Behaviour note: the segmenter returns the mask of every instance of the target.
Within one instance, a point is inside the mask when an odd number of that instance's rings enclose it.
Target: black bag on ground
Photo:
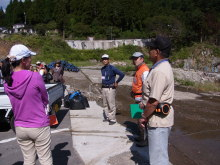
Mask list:
[[[65,108],[69,108],[70,106],[70,102],[69,98],[70,94],[69,94],[65,96],[64,99],[64,106]]]
[[[85,107],[89,108],[90,107],[89,104],[87,97],[86,97],[82,95],[83,102],[85,106]]]
[[[85,106],[83,97],[81,95],[77,95],[79,96],[75,96],[73,99],[69,99],[69,108],[73,110],[85,109],[86,107]]]
[[[74,110],[79,109],[85,109],[86,107],[90,107],[89,104],[89,103],[86,97],[80,93],[79,93],[73,97],[70,96],[73,94],[69,94],[64,97],[64,106],[65,108],[69,108]]]

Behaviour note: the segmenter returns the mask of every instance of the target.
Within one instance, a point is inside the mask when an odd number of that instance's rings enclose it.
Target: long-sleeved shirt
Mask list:
[[[22,71],[13,72],[12,78],[13,80],[12,86],[9,86],[5,83],[4,85],[5,91],[9,97],[12,106],[15,119],[15,126],[26,127],[34,128],[38,128],[42,127],[49,126],[49,117],[47,113],[46,109],[48,102],[48,96],[47,92],[42,76],[37,72],[33,72],[26,70],[20,70]]]
[[[102,80],[102,84],[105,85],[111,85],[115,83],[115,82],[118,83],[124,78],[124,73],[123,73],[119,70],[113,66],[109,64],[101,68]],[[119,75],[119,79],[118,77],[117,81],[115,81],[116,75]]]

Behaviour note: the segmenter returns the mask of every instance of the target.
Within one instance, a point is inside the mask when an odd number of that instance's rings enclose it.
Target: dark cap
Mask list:
[[[161,36],[157,36],[156,38],[151,40],[150,42],[146,42],[146,44],[145,45],[153,48],[158,49],[162,52],[166,54],[167,54],[168,57],[171,49],[171,40],[170,42],[169,38]]]
[[[171,42],[168,38],[161,36],[157,36],[156,38],[151,40],[150,42],[146,42],[146,46],[147,46],[161,50],[161,51],[166,49],[170,47],[171,47]]]

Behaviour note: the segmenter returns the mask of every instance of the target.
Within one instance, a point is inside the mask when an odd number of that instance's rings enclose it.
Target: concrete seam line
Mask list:
[[[66,128],[62,129],[51,131],[51,134],[56,133],[68,131],[71,130],[69,128]],[[0,145],[1,144],[9,142],[16,140],[16,137],[12,138],[6,139],[0,141]]]

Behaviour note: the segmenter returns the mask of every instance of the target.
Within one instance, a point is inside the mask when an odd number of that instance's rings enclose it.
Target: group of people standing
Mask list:
[[[30,68],[31,71],[35,72],[39,72],[39,73],[43,78],[45,83],[50,83],[51,81],[51,80],[55,83],[60,83],[58,82],[64,83],[63,74],[64,74],[64,70],[61,64],[61,62],[62,61],[58,60],[54,63],[54,67],[51,69],[50,70],[44,62],[37,61],[36,63],[36,67],[33,66],[33,64]]]
[[[144,60],[144,55],[140,52],[135,52],[131,57],[132,61],[136,68],[136,72],[132,84],[132,94],[135,103],[139,104],[139,108],[143,109],[142,117],[138,121],[139,128],[140,132],[140,136],[135,139],[138,146],[143,146],[148,145],[149,153],[149,161],[151,165],[169,165],[168,146],[168,140],[171,129],[174,123],[174,110],[172,106],[174,95],[174,79],[172,69],[168,59],[170,55],[171,47],[171,41],[166,37],[161,36],[157,36],[156,38],[146,43],[147,49],[148,47],[149,59],[153,62],[153,66],[149,69]],[[101,59],[104,66],[101,70],[102,76],[102,91],[103,95],[104,117],[103,121],[108,121],[110,125],[116,124],[116,120],[115,116],[116,112],[115,99],[115,89],[117,88],[118,84],[123,78],[124,74],[116,68],[110,64],[109,59],[109,55],[104,54]],[[119,78],[115,81],[116,75],[119,75]],[[166,113],[161,114],[164,110]]]
[[[168,59],[171,51],[171,43],[169,38],[159,36],[150,42],[146,43],[149,54],[149,59],[154,63],[150,70],[144,61],[144,55],[140,52],[135,52],[131,57],[132,61],[136,68],[136,72],[132,84],[132,94],[135,103],[137,103],[143,111],[142,117],[137,121],[140,129],[140,137],[135,139],[141,142],[145,142],[145,144],[140,143],[140,146],[149,145],[149,160],[151,165],[169,165],[168,148],[168,138],[174,122],[174,111],[172,105],[174,94],[174,81],[172,69]],[[30,165],[35,164],[36,158],[37,154],[41,165],[53,165],[50,147],[51,143],[51,137],[48,112],[47,108],[48,102],[48,97],[41,69],[39,64],[39,74],[35,72],[30,71],[31,59],[36,53],[32,51],[23,45],[17,44],[12,47],[6,59],[2,61],[2,75],[5,81],[4,86],[6,92],[11,102],[15,119],[14,123],[16,132],[17,141],[22,151],[24,159],[24,165]],[[124,74],[110,63],[109,55],[105,54],[100,58],[104,66],[101,68],[103,103],[104,108],[103,113],[103,122],[109,122],[109,125],[114,125],[116,122],[116,107],[115,103],[116,89],[120,81],[124,78]],[[51,71],[55,82],[63,82],[63,71],[60,62],[56,62],[54,67]],[[164,104],[169,105],[169,112],[164,117],[155,113],[158,108]],[[119,77],[116,79],[116,74]]]

